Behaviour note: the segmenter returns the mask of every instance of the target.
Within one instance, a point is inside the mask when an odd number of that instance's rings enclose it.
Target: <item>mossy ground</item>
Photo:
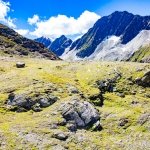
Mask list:
[[[150,93],[150,88],[143,88],[130,83],[129,76],[133,80],[138,77],[141,77],[144,73],[150,69],[150,65],[146,64],[118,62],[75,62],[51,61],[42,59],[20,58],[15,58],[1,57],[0,60],[0,149],[12,150],[13,149],[21,150],[34,149],[54,149],[59,145],[67,148],[71,150],[77,149],[81,150],[85,149],[89,150],[102,149],[122,150],[123,149],[138,149],[136,150],[145,149],[150,149],[150,136],[149,121],[142,125],[138,124],[138,119],[142,114],[149,113],[150,103],[150,98],[144,96]],[[125,93],[125,97],[121,98],[114,93],[105,93],[104,98],[104,103],[103,107],[97,107],[101,114],[101,124],[104,130],[97,132],[79,130],[76,134],[72,134],[68,142],[62,142],[51,137],[52,133],[58,130],[63,131],[67,131],[66,127],[58,127],[58,129],[50,129],[51,124],[61,121],[61,115],[57,110],[63,102],[68,100],[75,95],[70,95],[67,89],[68,85],[74,86],[87,97],[95,94],[99,92],[99,91],[95,85],[96,80],[108,79],[114,76],[115,69],[122,73],[122,78],[118,80],[116,85],[117,91]],[[52,88],[52,93],[61,99],[51,106],[38,113],[31,111],[23,113],[10,112],[5,107],[5,102],[10,92],[19,93],[27,93],[32,97],[37,93],[44,94],[48,88]],[[17,61],[23,61],[26,63],[26,67],[21,69],[17,69],[15,65]],[[119,126],[120,119],[127,118],[128,122],[124,127]]]

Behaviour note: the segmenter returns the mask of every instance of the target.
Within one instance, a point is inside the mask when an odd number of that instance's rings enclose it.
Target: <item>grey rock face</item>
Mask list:
[[[69,125],[68,125],[70,129],[72,129],[87,128],[93,126],[96,122],[100,120],[100,116],[98,111],[95,109],[93,105],[88,102],[84,101],[84,102],[79,101],[78,99],[74,99],[73,101],[68,103],[64,104],[63,105],[61,109],[62,109],[62,115],[66,120]]]

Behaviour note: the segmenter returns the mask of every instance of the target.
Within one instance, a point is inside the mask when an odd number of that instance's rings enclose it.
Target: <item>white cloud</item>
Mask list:
[[[15,28],[16,27],[14,23],[13,24],[14,20],[15,19],[11,19],[9,16],[8,18],[8,12],[10,12],[10,3],[9,2],[5,2],[1,0],[0,1],[0,22],[1,22],[13,28]]]
[[[28,22],[30,25],[34,25],[35,24],[40,20],[38,15],[34,15],[32,18],[28,18]]]
[[[16,29],[15,31],[19,33],[19,34],[23,36],[27,36],[29,34],[29,30],[25,29]]]
[[[73,17],[68,17],[64,15],[60,15],[51,17],[47,20],[40,20],[39,21],[39,17],[35,17],[38,18],[37,21],[36,18],[33,22],[31,23],[36,25],[36,26],[35,30],[33,32],[29,33],[34,36],[39,37],[43,36],[48,37],[52,39],[54,39],[62,35],[64,35],[76,38],[75,36],[80,36],[87,32],[89,28],[91,28],[94,24],[100,17],[100,16],[93,12],[85,11],[80,15],[81,16],[76,19]],[[32,18],[29,18],[28,21],[31,24],[29,21]],[[32,19],[35,18],[34,16]],[[36,22],[34,22],[35,20],[36,20]]]

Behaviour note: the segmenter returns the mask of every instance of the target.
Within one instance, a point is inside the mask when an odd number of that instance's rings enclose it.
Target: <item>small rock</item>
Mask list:
[[[67,123],[66,128],[67,126],[68,130],[70,130],[72,132],[76,132],[77,131],[77,127],[75,123]]]
[[[51,124],[50,126],[50,129],[58,129],[58,125],[54,123],[55,124]]]
[[[123,93],[117,93],[117,97],[118,96],[122,98],[126,97],[125,96],[125,94]]]
[[[132,101],[131,104],[135,105],[139,103],[138,101]]]
[[[51,136],[54,138],[64,141],[68,138],[68,134],[61,132],[63,133],[55,133]]]
[[[32,110],[36,112],[38,112],[42,111],[42,110],[39,103],[36,103],[36,104],[32,106]]]
[[[92,130],[94,131],[98,131],[102,130],[102,128],[100,124],[100,121],[98,121],[93,125]]]
[[[136,91],[131,91],[132,96],[133,95],[136,95]]]
[[[138,122],[138,123],[142,125],[148,121],[149,119],[150,121],[150,113],[147,113],[143,114],[139,117]]]
[[[123,127],[124,126],[128,123],[128,119],[126,118],[122,118],[121,120],[120,118],[119,126]]]
[[[75,87],[69,87],[69,89],[68,89],[70,93],[74,94],[78,94],[79,92],[77,88]]]
[[[24,68],[25,67],[25,63],[23,62],[17,62],[16,65],[17,68]]]
[[[56,123],[60,126],[65,126],[67,123],[66,119],[61,120],[63,121]]]

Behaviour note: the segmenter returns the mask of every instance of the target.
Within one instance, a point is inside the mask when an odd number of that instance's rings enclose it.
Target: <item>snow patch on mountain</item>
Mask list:
[[[78,53],[78,50],[75,49],[77,48],[75,48],[71,50],[70,49],[71,45],[70,47],[66,48],[64,53],[59,57],[64,60],[74,61],[83,60],[75,55]]]
[[[117,61],[126,60],[131,57],[133,53],[139,49],[139,48],[144,46],[150,43],[150,30],[144,30],[140,32],[136,37],[126,44],[121,44],[121,35],[120,37],[114,36],[110,36],[106,38],[99,44],[92,55],[88,57],[84,58],[84,60],[95,60],[110,61],[114,61],[119,60]],[[83,59],[76,56],[76,54],[80,51],[75,49],[77,48],[75,48],[72,50],[68,47],[62,55],[61,58],[64,60],[72,60],[76,61],[79,60],[83,60]]]
[[[101,60],[113,61],[117,60],[121,61],[122,60],[126,60],[131,57],[133,53],[139,49],[139,48],[144,46],[150,43],[150,30],[143,30],[132,40],[126,44],[121,44],[121,37],[112,36],[107,39],[106,39],[98,45],[95,51],[90,57],[84,59]]]

